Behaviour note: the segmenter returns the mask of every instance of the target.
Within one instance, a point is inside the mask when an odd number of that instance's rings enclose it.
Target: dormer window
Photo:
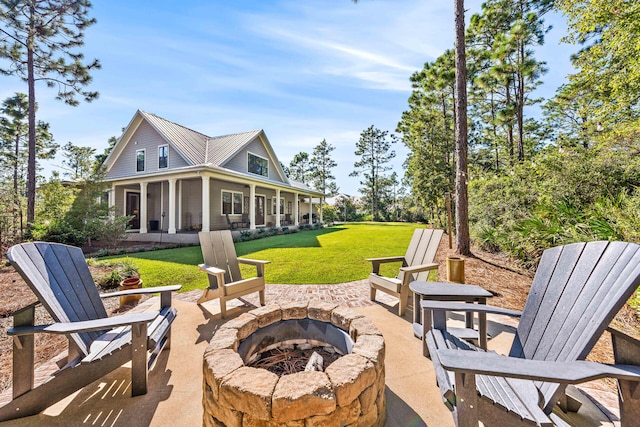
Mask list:
[[[168,168],[168,145],[163,145],[158,147],[158,169],[163,169]]]
[[[268,160],[264,158],[248,152],[248,172],[266,177],[268,177]]]
[[[136,172],[144,172],[145,170],[145,151],[146,150],[142,149],[140,150],[136,150]]]

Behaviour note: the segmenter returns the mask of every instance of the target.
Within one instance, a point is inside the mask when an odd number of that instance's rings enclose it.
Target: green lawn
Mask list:
[[[403,255],[411,238],[414,229],[423,226],[418,224],[394,223],[351,223],[317,230],[304,231],[299,233],[276,236],[236,244],[237,256],[272,261],[266,267],[265,272],[266,282],[277,284],[331,284],[347,282],[367,278],[371,267],[365,258],[372,257]],[[125,257],[108,257],[113,260],[128,260],[137,265],[145,286],[156,286],[181,283],[184,291],[207,287],[206,275],[198,270],[197,264],[202,263],[200,246],[190,247],[131,254]],[[399,263],[385,265],[382,274],[394,276],[398,273]],[[243,273],[248,277],[255,274],[255,267],[243,266]]]

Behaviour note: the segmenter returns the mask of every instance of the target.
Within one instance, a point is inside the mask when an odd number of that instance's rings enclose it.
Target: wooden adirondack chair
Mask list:
[[[583,361],[615,315],[640,285],[640,245],[621,242],[589,242],[557,247],[545,251],[539,265],[508,357],[482,351],[448,333],[446,329],[446,311],[480,312],[515,315],[520,312],[482,305],[423,300],[422,307],[425,321],[424,334],[425,353],[431,356],[443,399],[453,412],[459,427],[477,426],[479,421],[492,426],[534,425],[547,426],[562,424],[561,419],[551,412],[558,402],[563,410],[579,408],[565,393],[566,385],[609,376],[634,385],[623,392],[625,411],[637,415],[627,422],[635,423],[640,410],[640,398],[636,390],[640,380],[640,367],[625,365],[605,365]]]
[[[265,305],[264,291],[265,287],[264,270],[264,265],[271,261],[254,260],[237,257],[231,233],[227,230],[219,231],[199,232],[199,236],[204,263],[199,265],[200,269],[208,274],[209,286],[197,302],[201,304],[215,298],[220,298],[221,317],[226,319],[226,301],[259,291],[260,304]],[[257,277],[243,279],[239,267],[239,263],[254,265],[257,269]]]
[[[372,264],[372,271],[369,276],[370,292],[370,300],[375,301],[376,291],[379,290],[399,298],[399,315],[404,316],[410,292],[409,285],[412,280],[427,280],[429,271],[438,268],[438,264],[433,262],[443,234],[443,230],[431,229],[416,229],[413,235],[405,255],[401,256],[377,258],[367,258]],[[393,278],[381,276],[379,272],[381,263],[401,262],[402,266],[397,277]]]
[[[149,369],[162,349],[169,347],[171,324],[178,313],[171,305],[171,292],[180,289],[180,285],[131,290],[100,295],[94,282],[80,248],[54,243],[35,242],[19,244],[10,248],[6,256],[38,298],[39,302],[24,308],[14,314],[14,328],[8,330],[6,334],[14,336],[13,353],[13,400],[0,409],[0,421],[37,414],[48,407],[126,363],[131,360],[132,396],[147,393],[147,377]],[[34,333],[50,333],[66,335],[69,341],[68,354],[65,365],[46,382],[34,388]],[[108,317],[100,298],[145,293],[155,293],[161,293],[161,309],[157,311]],[[34,325],[35,308],[38,303],[42,304],[56,323],[49,325]]]

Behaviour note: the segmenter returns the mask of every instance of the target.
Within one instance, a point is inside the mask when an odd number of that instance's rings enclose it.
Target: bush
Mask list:
[[[81,247],[85,241],[85,236],[83,232],[72,227],[70,224],[63,220],[59,220],[46,224],[38,223],[34,224],[31,230],[31,235],[26,237],[37,241],[41,241],[61,243]]]

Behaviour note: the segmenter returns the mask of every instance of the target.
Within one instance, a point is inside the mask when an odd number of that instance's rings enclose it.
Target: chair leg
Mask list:
[[[132,378],[132,396],[139,396],[147,393],[148,372],[147,357],[147,323],[138,323],[132,325],[131,329],[132,337],[132,345],[131,349],[132,355],[132,368],[131,372]]]
[[[400,317],[404,316],[408,302],[409,294],[409,290],[408,286],[402,286],[400,291],[399,304],[399,315]]]
[[[260,289],[259,294],[260,305],[263,306],[265,305],[265,290],[261,290]]]
[[[456,395],[456,409],[457,427],[478,427],[478,421],[477,396],[475,375],[457,372],[455,373]]]
[[[375,301],[376,295],[376,288],[371,285],[370,286],[370,299],[371,301]]]
[[[219,294],[219,289],[214,289],[208,288],[203,291],[203,292],[202,296],[197,300],[197,304],[201,304],[211,300],[217,298]]]
[[[220,297],[220,306],[222,320],[226,318],[226,301],[225,297],[221,296]]]

